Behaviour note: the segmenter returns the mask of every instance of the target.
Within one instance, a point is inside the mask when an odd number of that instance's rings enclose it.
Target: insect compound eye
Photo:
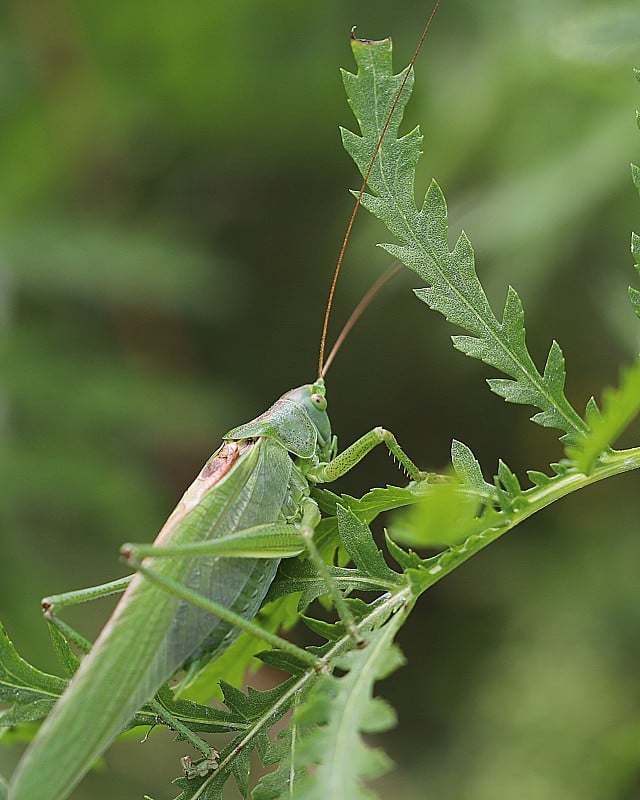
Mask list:
[[[327,406],[327,402],[325,397],[319,393],[315,393],[311,395],[311,401],[316,408],[321,411],[325,410]]]

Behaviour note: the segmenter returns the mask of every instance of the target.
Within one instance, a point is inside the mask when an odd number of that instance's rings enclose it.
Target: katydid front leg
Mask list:
[[[422,473],[399,445],[395,436],[388,430],[379,426],[367,432],[343,451],[327,462],[310,469],[306,474],[307,478],[318,483],[327,483],[335,480],[348,472],[371,451],[377,446],[384,443],[390,452],[402,466],[412,481],[419,481],[425,478],[426,473]]]

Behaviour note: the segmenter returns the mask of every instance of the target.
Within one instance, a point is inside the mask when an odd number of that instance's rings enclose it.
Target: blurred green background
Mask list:
[[[0,323],[3,329],[1,406],[2,468],[0,615],[21,652],[44,669],[55,669],[39,610],[40,596],[122,575],[116,552],[121,541],[150,539],[225,431],[260,412],[285,390],[313,378],[325,295],[358,178],[339,142],[337,123],[353,127],[337,68],[352,68],[348,30],[371,39],[393,34],[397,68],[407,63],[431,6],[427,3],[348,0],[258,2],[8,0],[0,8]],[[631,67],[640,66],[640,10],[637,3],[575,0],[445,0],[420,60],[409,120],[422,125],[426,150],[419,190],[435,175],[449,198],[452,239],[463,226],[476,247],[479,270],[497,307],[511,282],[525,301],[531,350],[541,363],[552,338],[560,340],[568,360],[568,395],[581,410],[638,350],[638,325],[625,296],[634,275],[628,250],[639,207],[627,166],[640,152],[633,114],[640,98]],[[398,770],[379,782],[380,795],[398,800],[629,800],[640,797],[640,598],[637,476],[631,474],[567,500],[531,521],[433,589],[401,635],[409,665],[379,687],[399,711],[400,726],[383,741]],[[445,467],[452,436],[472,446],[490,478],[500,456],[522,476],[562,456],[555,435],[530,424],[526,408],[507,406],[485,387],[486,369],[451,350],[447,325],[413,298],[410,274],[396,280],[360,322],[328,376],[333,426],[343,446],[377,423],[389,427],[424,468]],[[144,748],[117,744],[107,758],[110,771],[88,777],[74,798],[169,797],[180,749],[162,735]],[[372,244],[388,237],[362,213],[337,295],[333,332],[388,262]],[[377,452],[337,486],[353,493],[400,479],[388,457]],[[110,609],[107,604],[76,610],[68,618],[93,635]],[[21,748],[0,748],[0,770],[8,775]]]

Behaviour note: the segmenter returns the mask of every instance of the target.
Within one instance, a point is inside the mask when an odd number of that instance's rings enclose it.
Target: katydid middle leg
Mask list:
[[[93,645],[89,640],[64,621],[59,618],[56,613],[59,609],[122,593],[129,585],[134,576],[130,575],[104,584],[45,597],[41,602],[44,615],[48,624],[56,628],[66,640],[72,642],[82,653],[87,654]],[[197,736],[165,707],[159,699],[153,699],[147,704],[155,715],[171,729],[179,733],[207,758],[211,757],[214,752],[201,738]]]
[[[92,645],[90,641],[57,616],[57,611],[63,608],[122,593],[132,581],[133,574],[122,578],[92,587],[70,591],[42,598],[41,605],[44,616],[48,624],[57,628],[64,637],[75,644],[82,652],[88,653]]]
[[[133,577],[134,576],[130,575],[104,584],[49,596],[42,599],[41,603],[44,614],[50,613],[53,614],[58,608],[62,608],[121,593],[127,588]]]

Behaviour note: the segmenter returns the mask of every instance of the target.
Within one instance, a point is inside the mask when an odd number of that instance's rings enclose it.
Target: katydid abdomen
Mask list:
[[[210,660],[225,649],[239,632],[228,623],[170,594],[137,574],[92,648],[15,772],[11,797],[15,800],[63,800],[131,718],[175,672],[199,656]],[[154,544],[177,545],[201,541],[280,520],[294,521],[306,485],[285,447],[277,437],[261,437],[226,442],[209,460],[165,524]],[[257,613],[278,567],[278,559],[223,558],[191,555],[168,559],[147,559],[158,573],[184,584],[249,619]]]

